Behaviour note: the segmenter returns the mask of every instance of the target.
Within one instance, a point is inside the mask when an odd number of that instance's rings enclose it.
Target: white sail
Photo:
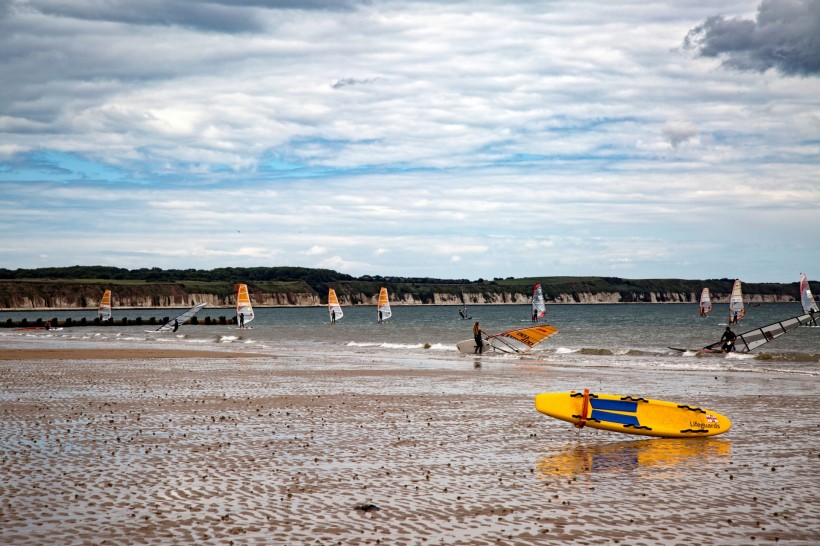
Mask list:
[[[812,323],[814,319],[809,313],[799,316],[787,319],[745,332],[736,336],[734,343],[734,352],[747,353],[760,346],[779,337],[800,326]],[[723,345],[723,341],[719,341],[708,346],[704,349],[719,351]]]
[[[109,321],[112,317],[111,290],[106,290],[103,295],[99,305],[98,312],[98,318],[102,321]]]
[[[168,332],[173,331],[196,315],[199,311],[207,305],[207,303],[200,303],[171,320],[156,330],[158,332]]]
[[[805,313],[817,312],[820,311],[811,291],[809,285],[807,277],[805,273],[800,273],[800,287],[801,303]]]
[[[237,284],[236,309],[236,316],[237,324],[241,327],[245,326],[253,320],[255,316],[251,303],[247,286],[246,284]]]
[[[546,313],[546,306],[541,286],[540,284],[536,284],[533,291],[532,304],[532,320],[534,322],[545,317]]]
[[[378,314],[378,322],[382,322],[388,319],[392,316],[392,312],[390,307],[387,290],[384,286],[380,290],[377,308]]]
[[[330,288],[328,295],[328,311],[330,316],[331,322],[341,319],[344,315],[343,311],[339,303],[336,293],[334,289]]]
[[[745,316],[745,309],[741,285],[741,281],[737,279],[734,283],[730,299],[729,308],[729,323],[732,324],[737,322]]]
[[[706,316],[712,311],[712,306],[709,288],[703,288],[700,299],[700,316]]]

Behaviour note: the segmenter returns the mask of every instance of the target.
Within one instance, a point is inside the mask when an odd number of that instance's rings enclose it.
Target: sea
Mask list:
[[[220,317],[233,318],[233,308],[205,308],[198,314],[199,325],[183,324],[176,333],[155,333],[156,326],[116,325],[123,318],[172,317],[186,309],[114,309],[115,326],[73,326],[54,331],[0,328],[0,347],[27,348],[142,348],[177,348],[245,352],[267,355],[298,354],[307,359],[342,353],[374,363],[381,357],[399,362],[411,362],[415,366],[442,366],[463,360],[503,365],[512,362],[535,366],[587,367],[650,370],[654,369],[752,372],[762,374],[820,376],[820,327],[800,327],[747,354],[707,355],[695,350],[718,341],[727,325],[728,305],[715,305],[710,317],[699,317],[697,304],[581,304],[549,305],[545,321],[560,331],[524,355],[489,354],[480,356],[459,354],[455,344],[471,337],[473,324],[476,320],[488,334],[531,325],[529,305],[501,305],[475,305],[467,308],[468,320],[459,319],[459,306],[393,306],[390,320],[378,324],[375,306],[343,307],[344,316],[332,325],[326,307],[293,307],[257,308],[249,329],[239,329],[234,325],[202,325],[206,316],[216,322]],[[731,328],[737,334],[803,313],[799,303],[774,303],[748,307],[745,318]],[[95,310],[29,310],[0,312],[0,323],[22,320],[94,320]],[[693,349],[680,352],[669,347]]]

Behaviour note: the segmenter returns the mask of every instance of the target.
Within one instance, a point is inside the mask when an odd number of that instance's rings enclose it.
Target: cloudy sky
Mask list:
[[[820,0],[540,1],[278,0],[0,0],[0,267],[17,268],[98,264],[125,267],[201,268],[281,265],[331,268],[345,273],[475,279],[514,276],[595,275],[629,277],[740,278],[750,282],[796,282],[801,271],[820,279]]]

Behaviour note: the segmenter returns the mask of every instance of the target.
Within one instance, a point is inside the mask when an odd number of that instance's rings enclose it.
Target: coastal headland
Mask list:
[[[529,303],[535,283],[541,285],[546,302],[553,304],[604,303],[690,303],[698,301],[702,288],[710,288],[713,303],[728,303],[733,279],[690,280],[672,279],[626,279],[614,277],[559,277],[513,278],[486,280],[411,278],[372,276],[354,277],[329,270],[284,267],[272,268],[237,268],[210,270],[130,270],[97,266],[89,267],[78,266],[70,268],[56,268],[15,271],[0,269],[0,310],[46,309],[95,309],[105,290],[112,290],[113,304],[121,308],[150,308],[183,307],[205,302],[210,307],[232,307],[235,303],[235,283],[246,283],[254,306],[316,306],[326,304],[328,289],[334,288],[343,306],[375,305],[381,286],[388,288],[391,304],[402,305],[521,304]],[[795,283],[744,283],[744,293],[749,303],[779,303],[799,301],[799,285]]]

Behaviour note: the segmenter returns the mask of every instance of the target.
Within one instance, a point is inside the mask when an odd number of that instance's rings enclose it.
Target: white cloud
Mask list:
[[[121,3],[30,1],[0,14],[0,68],[4,75],[0,143],[0,227],[17,237],[1,243],[0,268],[52,264],[116,262],[127,266],[202,267],[285,264],[336,268],[346,272],[459,278],[627,272],[640,276],[738,276],[755,244],[778,249],[768,266],[753,265],[761,280],[789,280],[791,269],[820,269],[818,242],[793,235],[819,231],[816,136],[820,127],[820,77],[784,78],[776,71],[727,71],[680,48],[689,31],[715,14],[712,2],[635,7],[631,2],[566,3],[384,2],[306,3],[212,3],[200,9],[172,0],[150,12]],[[722,2],[722,13],[760,24],[757,0]],[[786,7],[767,0],[764,7]]]

